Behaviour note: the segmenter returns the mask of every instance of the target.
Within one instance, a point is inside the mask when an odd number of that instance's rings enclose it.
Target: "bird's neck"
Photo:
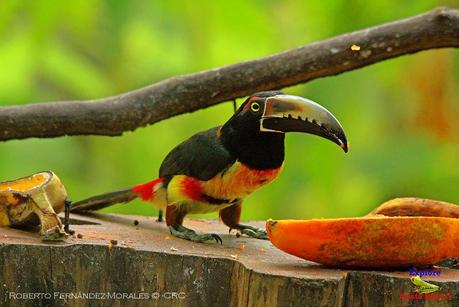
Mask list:
[[[260,170],[277,169],[283,164],[284,158],[284,139],[285,135],[282,133],[277,133],[261,132],[257,129],[250,130],[238,129],[234,129],[230,126],[225,125],[221,129],[221,139],[223,144],[230,153],[239,161],[250,168]]]

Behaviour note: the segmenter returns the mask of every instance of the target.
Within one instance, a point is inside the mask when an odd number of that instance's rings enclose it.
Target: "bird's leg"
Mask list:
[[[247,225],[239,224],[240,219],[241,209],[241,202],[238,203],[220,210],[219,214],[222,221],[226,225],[230,228],[230,232],[233,229],[239,230],[241,233],[254,238],[261,239],[268,239],[267,232],[263,229]]]
[[[177,237],[195,242],[200,242],[200,243],[208,241],[215,241],[222,244],[222,239],[217,234],[211,233],[198,233],[191,229],[187,228],[182,225],[186,212],[182,206],[174,204],[169,204],[166,209],[166,223],[170,230],[171,234]]]

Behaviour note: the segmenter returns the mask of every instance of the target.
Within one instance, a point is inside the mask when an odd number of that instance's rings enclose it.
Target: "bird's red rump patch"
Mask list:
[[[190,177],[185,177],[181,183],[182,185],[182,193],[188,197],[193,200],[200,200],[202,195],[202,188],[201,181],[198,180]]]
[[[154,199],[154,189],[157,184],[162,183],[163,179],[164,178],[159,178],[152,181],[148,182],[144,184],[137,185],[132,188],[132,191],[139,195],[140,198],[145,201]]]

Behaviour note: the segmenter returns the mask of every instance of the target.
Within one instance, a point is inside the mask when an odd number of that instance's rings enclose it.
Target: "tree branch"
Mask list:
[[[444,8],[438,8],[424,14],[346,34],[263,58],[239,63],[207,71],[171,78],[140,89],[116,96],[90,101],[69,101],[42,103],[17,106],[0,106],[0,140],[21,139],[29,137],[54,137],[66,135],[82,135],[89,134],[114,136],[180,114],[197,110],[263,90],[282,88],[322,77],[335,75],[388,59],[433,48],[459,47],[459,10]],[[352,45],[360,46],[360,50],[351,50]]]

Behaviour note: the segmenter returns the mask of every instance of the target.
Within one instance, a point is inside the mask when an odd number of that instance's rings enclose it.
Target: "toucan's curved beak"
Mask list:
[[[302,97],[290,95],[276,95],[265,99],[264,112],[260,121],[260,131],[269,132],[303,132],[320,136],[324,138],[328,139],[337,144],[346,152],[348,151],[348,145],[346,136],[342,127],[338,121],[327,109],[312,101]]]

